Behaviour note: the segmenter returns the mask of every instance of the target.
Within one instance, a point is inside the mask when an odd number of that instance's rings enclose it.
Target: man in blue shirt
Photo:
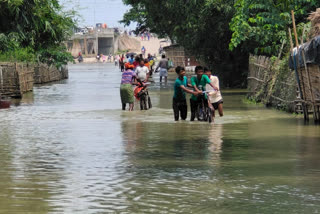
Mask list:
[[[135,62],[134,55],[131,55],[128,61],[130,64],[133,64],[134,60]]]

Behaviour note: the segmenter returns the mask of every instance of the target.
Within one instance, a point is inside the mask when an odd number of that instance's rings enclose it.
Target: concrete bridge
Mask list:
[[[76,34],[72,36],[70,40],[66,42],[66,44],[68,51],[72,53],[73,56],[78,56],[79,52],[86,55],[87,56],[93,56],[99,54],[109,55],[110,54],[114,54],[116,50],[114,46],[115,36],[114,29],[110,28],[104,29],[105,28],[101,28],[99,29],[94,29],[94,30],[82,35],[78,35]]]

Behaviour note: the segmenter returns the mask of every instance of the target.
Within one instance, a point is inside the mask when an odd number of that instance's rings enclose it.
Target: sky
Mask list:
[[[62,5],[67,9],[74,9],[78,11],[82,18],[80,19],[79,24],[80,27],[85,26],[92,26],[96,23],[106,23],[108,27],[123,27],[123,24],[118,23],[122,18],[124,14],[130,7],[123,4],[122,0],[60,0],[61,5]],[[135,27],[135,23],[127,28],[134,29]]]

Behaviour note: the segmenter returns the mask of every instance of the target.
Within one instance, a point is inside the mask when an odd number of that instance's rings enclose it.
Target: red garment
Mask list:
[[[138,101],[139,100],[141,99],[138,97],[139,92],[144,88],[140,86],[136,86],[134,89],[134,95]]]
[[[125,64],[125,68],[128,69],[133,69],[134,67],[134,65],[133,65],[128,62],[126,63]]]
[[[120,57],[119,62],[120,65],[123,66],[124,66],[124,57]]]
[[[134,61],[133,64],[135,68],[138,66],[139,66],[139,62],[138,61]]]
[[[144,64],[146,65],[145,66],[150,70],[150,66],[149,62]]]

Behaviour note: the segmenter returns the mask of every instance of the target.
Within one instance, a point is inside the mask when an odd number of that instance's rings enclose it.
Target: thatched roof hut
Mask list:
[[[316,37],[316,36],[320,35],[320,8],[319,8],[314,12],[313,12],[309,15],[308,20],[312,21],[311,22],[311,25],[310,38]]]

